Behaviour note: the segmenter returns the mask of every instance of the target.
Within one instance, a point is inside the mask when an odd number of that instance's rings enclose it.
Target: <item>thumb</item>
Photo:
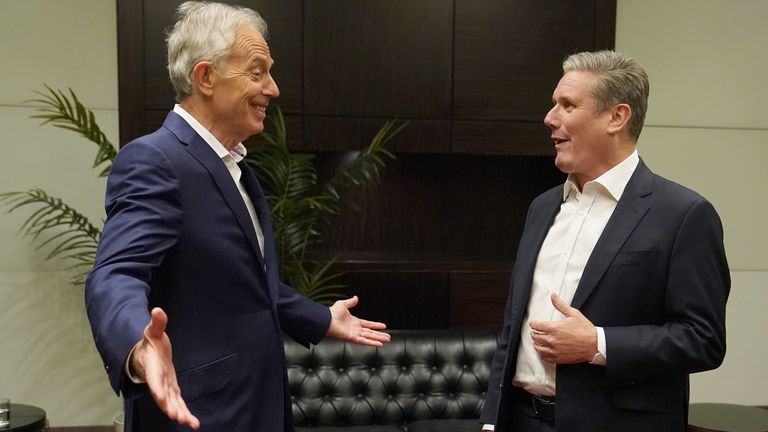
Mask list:
[[[551,300],[554,307],[562,314],[567,317],[573,316],[579,313],[577,309],[573,308],[562,299],[554,292],[551,295]]]
[[[154,308],[151,312],[151,316],[150,323],[146,326],[145,334],[149,337],[153,338],[157,338],[161,337],[165,331],[168,322],[168,318],[166,313],[160,308]]]
[[[359,300],[357,296],[356,295],[351,298],[344,300],[344,303],[347,308],[347,309],[351,309],[358,305]]]

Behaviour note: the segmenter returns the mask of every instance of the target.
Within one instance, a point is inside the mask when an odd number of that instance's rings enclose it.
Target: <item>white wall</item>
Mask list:
[[[727,310],[728,352],[723,366],[714,371],[693,375],[691,381],[691,402],[727,402],[768,406],[768,375],[762,371],[768,360],[768,319],[764,313],[768,308],[768,254],[764,251],[768,241],[768,226],[765,222],[768,206],[764,190],[768,185],[768,118],[765,107],[768,94],[766,83],[768,31],[763,21],[768,14],[768,2],[761,0],[677,0],[618,0],[616,48],[636,58],[648,71],[651,83],[649,111],[638,149],[650,167],[658,173],[698,191],[714,204],[723,220],[727,253],[731,269],[732,289]]]
[[[617,48],[637,58],[650,72],[652,90],[647,124],[640,141],[640,153],[655,171],[699,191],[714,203],[723,218],[734,286],[728,308],[729,351],[723,367],[692,377],[692,401],[716,401],[768,405],[768,375],[761,370],[768,361],[768,294],[768,257],[762,247],[768,243],[767,202],[762,196],[768,179],[764,166],[768,158],[768,120],[763,106],[768,97],[766,82],[768,31],[760,20],[768,15],[768,3],[763,0],[642,0],[618,0]],[[0,128],[3,132],[0,162],[0,191],[19,190],[39,186],[62,198],[97,221],[101,220],[104,181],[90,168],[96,147],[70,132],[40,126],[28,116],[34,112],[21,104],[45,83],[58,88],[72,87],[95,114],[110,139],[118,141],[115,0],[1,0],[0,11],[0,58],[3,62],[3,78],[0,82]],[[0,215],[0,394],[16,401],[45,407],[53,426],[108,424],[120,401],[110,390],[86,322],[81,288],[67,285],[67,276],[56,263],[47,263],[28,241],[15,234],[24,214]]]
[[[71,87],[88,107],[94,110],[101,126],[109,138],[116,142],[118,136],[116,42],[116,6],[114,0],[1,0],[0,5],[0,56],[3,65],[0,83],[0,192],[40,187],[61,198],[99,223],[102,218],[104,182],[91,167],[97,147],[72,132],[41,125],[28,117],[35,112],[21,102],[35,97],[34,91],[43,89],[43,82],[62,90]],[[68,285],[68,273],[61,271],[61,264],[44,262],[44,253],[34,250],[29,241],[15,233],[27,212],[0,216],[0,386],[0,393],[16,402],[36,405],[45,408],[52,426],[110,424],[112,415],[120,409],[120,401],[110,388],[91,337],[84,311],[82,288]]]

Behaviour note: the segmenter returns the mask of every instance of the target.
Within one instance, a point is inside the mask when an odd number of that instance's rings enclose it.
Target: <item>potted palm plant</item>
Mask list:
[[[267,200],[271,209],[280,274],[284,281],[308,297],[324,303],[331,303],[342,295],[338,290],[343,287],[336,282],[339,274],[332,270],[333,260],[318,262],[306,258],[307,248],[323,240],[332,215],[339,213],[343,198],[349,194],[358,193],[379,182],[387,161],[395,157],[386,148],[386,144],[406,126],[405,122],[387,121],[370,142],[350,163],[340,166],[329,180],[321,183],[318,178],[314,155],[291,152],[287,146],[285,121],[279,107],[262,132],[249,147],[247,163],[252,166],[264,189]],[[59,198],[52,196],[42,189],[35,188],[29,190],[0,193],[0,205],[5,206],[8,213],[25,209],[31,212],[20,228],[20,232],[36,243],[36,248],[48,250],[46,260],[65,260],[73,273],[71,284],[82,286],[94,260],[103,223],[96,224]],[[73,91],[54,90],[46,85],[44,92],[36,92],[39,97],[27,102],[38,111],[33,117],[53,126],[74,131],[98,146],[93,167],[101,167],[100,176],[107,176],[116,152],[115,147],[100,129],[93,113],[82,104]]]

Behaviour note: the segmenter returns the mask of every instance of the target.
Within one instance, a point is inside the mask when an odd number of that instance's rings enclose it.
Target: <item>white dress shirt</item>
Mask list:
[[[570,175],[565,183],[563,191],[563,203],[544,241],[536,262],[530,298],[521,330],[521,342],[519,346],[513,384],[522,388],[530,393],[551,396],[555,395],[555,364],[544,361],[534,348],[530,325],[530,321],[556,321],[564,317],[552,304],[550,295],[553,291],[569,305],[573,298],[588,260],[639,162],[639,155],[634,151],[631,155],[596,179],[585,183],[581,192]],[[592,363],[605,365],[607,361],[604,330],[598,326],[597,331],[598,343],[597,350],[602,357],[596,356]]]
[[[236,147],[229,151],[221,144],[219,140],[190,114],[179,105],[177,103],[172,110],[185,120],[204,140],[216,153],[220,158],[227,168],[241,195],[246,206],[255,230],[257,236],[260,252],[263,258],[264,250],[264,238],[253,203],[246,191],[244,186],[240,180],[242,173],[240,168],[237,164],[244,159],[247,153],[246,149],[242,143],[238,143]],[[138,384],[146,382],[132,375],[128,366],[138,343],[136,344],[127,357],[125,368],[126,374],[132,382]]]

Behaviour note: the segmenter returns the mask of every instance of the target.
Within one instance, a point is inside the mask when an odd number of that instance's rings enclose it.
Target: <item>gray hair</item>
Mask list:
[[[564,72],[576,71],[589,72],[595,74],[597,78],[591,84],[590,93],[596,102],[596,111],[600,112],[622,103],[626,103],[631,109],[631,116],[628,123],[628,130],[631,137],[636,143],[642,130],[647,109],[649,90],[649,81],[646,72],[635,60],[624,54],[611,51],[598,51],[577,53],[567,57],[562,66]]]
[[[176,98],[179,102],[192,95],[192,72],[195,65],[202,61],[210,61],[218,68],[227,60],[238,29],[243,26],[250,26],[267,38],[267,24],[259,14],[249,8],[209,2],[188,1],[181,4],[177,10],[177,22],[167,36],[168,58],[168,68],[170,79],[176,93]]]

